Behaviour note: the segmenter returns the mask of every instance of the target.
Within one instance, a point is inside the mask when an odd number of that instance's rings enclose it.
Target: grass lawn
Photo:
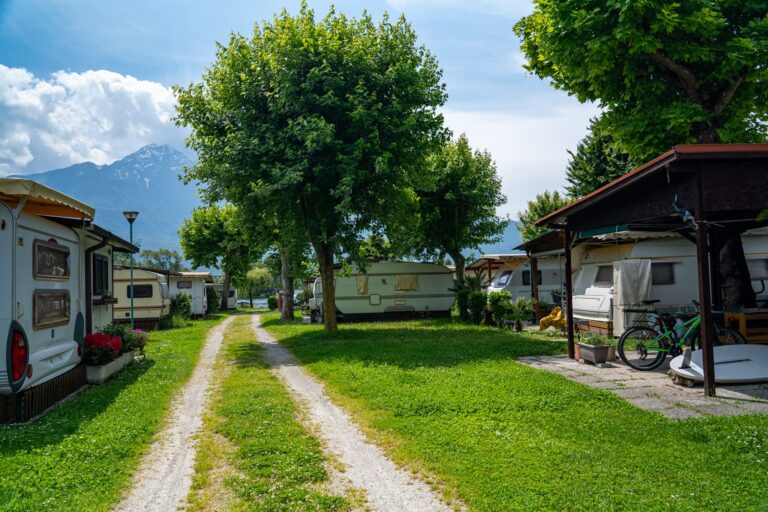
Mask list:
[[[635,407],[616,396],[513,361],[518,356],[563,352],[565,343],[534,334],[520,334],[483,327],[467,326],[444,321],[341,325],[337,333],[326,334],[318,325],[282,324],[275,314],[265,315],[266,327],[298,356],[306,368],[327,383],[331,393],[398,462],[420,470],[442,482],[447,495],[456,495],[473,510],[696,510],[768,510],[768,416],[693,419],[673,421]]]
[[[289,395],[262,359],[262,352],[250,329],[250,315],[235,319],[228,329],[223,350],[218,359],[215,373],[221,380],[205,421],[199,444],[193,488],[190,498],[191,510],[257,510],[261,511],[294,510],[332,511],[349,509],[346,498],[332,495],[323,487],[328,479],[319,442],[307,432],[297,420],[297,411]]]
[[[0,427],[0,510],[5,512],[49,510],[74,511],[105,511],[118,501],[130,482],[131,473],[162,422],[174,392],[191,376],[208,329],[224,319],[224,315],[193,322],[187,327],[172,330],[151,332],[145,358],[139,360],[102,386],[94,386],[30,424]]]

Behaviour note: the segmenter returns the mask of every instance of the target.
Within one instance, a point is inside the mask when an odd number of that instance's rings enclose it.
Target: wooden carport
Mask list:
[[[719,251],[727,240],[748,230],[768,224],[766,220],[757,220],[761,212],[768,208],[768,144],[707,145],[680,145],[586,196],[536,221],[536,225],[562,230],[565,253],[566,310],[569,357],[574,358],[574,326],[572,308],[571,250],[574,240],[602,232],[614,231],[618,227],[645,231],[676,232],[696,243],[701,311],[705,394],[715,396],[715,369],[713,355],[713,329],[712,308],[722,304],[719,265]]]

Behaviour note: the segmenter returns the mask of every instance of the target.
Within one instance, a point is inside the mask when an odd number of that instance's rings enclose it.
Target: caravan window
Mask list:
[[[138,285],[134,285],[135,292],[134,299],[145,298],[149,298],[153,297],[153,286],[150,284],[142,284]],[[128,298],[132,297],[131,296],[131,287],[129,284],[126,288],[126,293]]]
[[[35,279],[57,279],[65,280],[69,279],[70,273],[70,260],[69,262],[70,251],[68,247],[59,244],[54,241],[35,240],[33,246],[34,260],[33,273]]]
[[[192,281],[178,281],[177,284],[177,288],[180,289],[191,289],[192,287]]]
[[[505,271],[497,278],[496,282],[496,286],[502,287],[506,285],[509,281],[509,279],[512,273],[511,271]]]
[[[98,296],[102,296],[109,295],[109,271],[110,273],[109,259],[106,255],[98,254],[93,254],[93,295]]]
[[[522,277],[523,285],[526,286],[530,286],[531,284],[531,271],[529,270],[524,270],[522,273]],[[540,285],[542,282],[542,273],[539,269],[538,274],[538,281]]]
[[[70,320],[70,295],[68,290],[36,290],[33,295],[33,328],[37,330],[55,326],[68,324]]]
[[[748,268],[751,280],[768,280],[768,259],[755,259],[751,260],[747,260]]]
[[[675,283],[674,268],[674,263],[651,263],[651,285],[670,285]]]
[[[413,291],[418,290],[418,275],[414,274],[399,274],[395,276],[395,291]]]
[[[598,269],[594,282],[594,286],[599,287],[609,287],[613,285],[613,265],[600,265]]]

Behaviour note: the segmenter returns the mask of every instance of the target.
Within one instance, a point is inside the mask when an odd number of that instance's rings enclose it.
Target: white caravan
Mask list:
[[[514,300],[521,297],[531,297],[533,293],[531,264],[527,256],[522,256],[513,268],[500,268],[487,289],[488,292],[500,291],[504,290],[509,292]],[[563,262],[561,257],[538,257],[539,298],[542,303],[554,303],[553,293],[560,293],[563,289],[562,274]]]
[[[237,309],[237,293],[236,289],[232,286],[230,286],[227,302],[228,309]],[[215,289],[220,297],[223,292],[223,285],[220,283],[209,283],[205,286],[210,287]]]
[[[140,268],[134,268],[133,272],[134,294],[134,318],[136,327],[146,329],[155,328],[159,322],[170,315],[170,295],[167,275],[156,271]],[[114,271],[114,280],[115,296],[118,300],[115,310],[115,321],[125,323],[130,322],[131,303],[130,268],[116,267]]]
[[[207,311],[206,283],[213,283],[213,279],[210,272],[181,272],[177,273],[170,273],[170,295],[174,296],[180,293],[184,293],[190,297],[191,307],[191,315],[194,317],[204,317]]]
[[[698,285],[696,251],[695,245],[677,235],[653,233],[626,232],[595,236],[596,241],[579,245],[574,249],[573,314],[576,320],[603,322],[612,322],[614,335],[618,336],[632,323],[637,320],[638,315],[624,310],[648,308],[647,301],[657,301],[650,307],[663,311],[677,311],[692,310],[692,300],[698,296]],[[765,283],[768,279],[768,236],[761,231],[745,233],[742,237],[753,286],[760,300],[768,299]]]
[[[451,270],[443,265],[428,263],[398,262],[371,262],[364,273],[354,266],[349,276],[337,275],[335,282],[336,308],[339,319],[343,321],[388,319],[422,317],[444,317],[449,316],[455,297]],[[322,317],[323,297],[321,279],[317,277],[313,286],[313,297],[309,303],[311,315],[317,321]]]

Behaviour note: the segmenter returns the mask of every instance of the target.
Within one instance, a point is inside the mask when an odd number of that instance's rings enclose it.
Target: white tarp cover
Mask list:
[[[584,264],[581,268],[573,285],[573,291],[574,295],[582,295],[586,293],[586,289],[593,286],[598,270],[598,265],[594,264]]]
[[[623,310],[628,308],[633,309],[643,308],[642,302],[649,299],[651,286],[651,261],[647,259],[627,259],[613,262],[614,298],[614,335],[620,335],[628,327],[640,320],[639,314],[625,314]]]
[[[31,180],[18,178],[0,178],[0,199],[17,203],[23,198],[28,198],[24,210],[37,215],[48,215],[58,217],[64,217],[88,220],[93,220],[95,209],[62,193]]]

